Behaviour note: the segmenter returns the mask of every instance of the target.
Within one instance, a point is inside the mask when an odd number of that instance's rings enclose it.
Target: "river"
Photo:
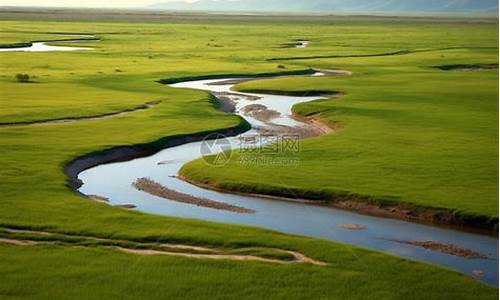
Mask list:
[[[393,219],[370,216],[324,206],[223,193],[198,187],[177,178],[178,171],[185,163],[201,157],[202,142],[195,142],[165,149],[148,157],[123,162],[103,164],[81,172],[78,177],[83,183],[79,191],[87,195],[96,195],[108,198],[110,205],[133,204],[137,210],[153,214],[220,222],[224,223],[248,225],[271,229],[286,233],[326,239],[363,247],[403,257],[435,264],[454,269],[491,285],[498,286],[498,239],[488,236]],[[275,129],[291,128],[291,132],[298,128],[306,128],[311,126],[294,119],[291,115],[291,107],[297,103],[315,100],[322,97],[302,97],[232,92],[231,88],[234,84],[232,77],[223,79],[190,81],[170,85],[175,88],[188,88],[208,91],[220,96],[222,94],[233,103],[235,112],[247,120],[253,127],[249,132],[228,139],[232,148],[240,147],[241,136],[251,138],[266,129]],[[147,177],[177,192],[227,203],[254,210],[256,213],[244,214],[171,201],[136,190],[132,185],[135,179]],[[434,241],[441,243],[457,245],[483,254],[484,258],[465,258],[398,242],[407,240]],[[264,118],[249,113],[244,107],[257,104],[264,106],[273,113]],[[362,231],[346,229],[344,224],[357,224],[363,227]]]

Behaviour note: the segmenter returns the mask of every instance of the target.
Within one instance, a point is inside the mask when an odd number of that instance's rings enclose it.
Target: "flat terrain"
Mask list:
[[[320,194],[333,199],[355,197],[381,202],[401,203],[413,206],[446,209],[465,218],[479,217],[498,223],[498,69],[442,71],[435,66],[496,63],[498,61],[496,32],[493,27],[476,25],[450,25],[413,27],[408,25],[398,24],[389,29],[375,26],[356,28],[332,27],[332,32],[310,36],[312,43],[309,49],[294,55],[274,55],[288,60],[272,60],[278,63],[298,65],[320,69],[345,69],[353,72],[352,76],[313,78],[284,78],[247,82],[236,86],[239,91],[256,92],[292,92],[323,91],[342,92],[345,96],[294,106],[294,112],[303,116],[315,116],[337,129],[335,133],[301,142],[300,167],[263,165],[249,166],[240,164],[236,156],[228,169],[206,168],[201,160],[187,165],[182,172],[187,177],[228,189],[268,194],[280,194],[280,190],[293,190],[296,195]]]
[[[364,195],[388,195],[401,201],[433,206],[441,206],[492,217],[497,216],[497,108],[498,71],[494,70],[471,72],[440,71],[434,65],[498,63],[497,24],[366,20],[268,22],[264,21],[218,22],[191,20],[182,24],[99,22],[0,21],[0,44],[59,38],[64,33],[85,33],[99,35],[101,42],[81,42],[78,46],[93,46],[95,50],[78,52],[0,53],[0,123],[25,123],[0,126],[0,235],[5,241],[28,239],[11,228],[53,233],[49,243],[0,243],[0,286],[0,298],[163,299],[167,298],[268,299],[496,299],[499,291],[453,271],[337,243],[287,235],[260,229],[156,216],[109,206],[80,196],[70,189],[62,167],[78,156],[116,146],[153,142],[163,137],[218,130],[241,125],[240,119],[216,110],[207,93],[169,88],[156,82],[161,79],[214,74],[251,74],[319,68],[351,70],[352,77],[274,79],[242,84],[239,89],[343,91],[344,98],[320,101],[295,107],[296,112],[304,115],[319,114],[322,120],[339,125],[336,133],[302,142],[299,169],[278,169],[267,166],[245,169],[232,162],[225,173],[194,162],[184,169],[192,177],[226,187],[251,186],[273,189],[282,186],[314,190],[328,188],[327,193],[342,191]],[[107,244],[86,241],[70,242],[66,235],[105,239],[126,244],[165,243],[210,247],[236,252],[251,248],[292,250],[328,265],[280,264],[261,261],[218,260],[123,252]],[[155,101],[154,107],[122,115],[67,123],[26,125],[25,122],[102,115],[131,109]],[[433,51],[371,57],[306,59],[279,61],[270,58],[336,55],[350,56],[429,48]],[[283,44],[299,39],[311,39],[311,46],[304,49],[282,48]],[[20,84],[14,79],[17,73],[29,73],[33,82]],[[251,255],[280,256],[263,250]]]

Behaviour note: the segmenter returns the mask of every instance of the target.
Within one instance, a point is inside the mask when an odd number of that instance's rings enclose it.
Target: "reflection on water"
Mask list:
[[[91,50],[94,48],[86,47],[79,47],[61,46],[57,46],[47,45],[46,43],[42,42],[35,42],[30,47],[8,48],[0,48],[0,52],[39,52],[62,51],[72,51],[87,50]]]
[[[0,52],[41,52],[64,51],[73,51],[90,50],[95,49],[90,47],[80,47],[64,46],[48,45],[47,42],[33,42],[31,46],[27,47],[4,48],[0,48]],[[90,35],[65,35],[68,36],[73,36],[78,37],[78,39],[70,40],[63,40],[64,43],[76,42],[91,41],[98,41],[94,36]]]

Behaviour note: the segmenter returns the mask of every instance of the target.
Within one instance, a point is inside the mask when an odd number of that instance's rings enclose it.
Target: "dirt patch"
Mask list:
[[[351,76],[353,73],[351,71],[345,70],[325,69],[318,69],[317,71],[325,75],[326,76]]]
[[[322,134],[328,134],[333,132],[337,129],[336,127],[332,127],[328,125],[318,117],[313,116],[307,118],[307,123],[318,129],[318,130],[322,132]]]
[[[308,136],[316,136],[320,135],[329,134],[336,131],[339,127],[337,125],[333,126],[329,124],[322,119],[320,115],[314,115],[305,117],[297,114],[293,114],[293,118],[306,124],[309,125],[309,130],[311,134]]]
[[[284,261],[275,259],[264,258],[256,256],[248,255],[240,255],[218,254],[197,254],[191,253],[173,252],[153,250],[135,249],[124,248],[120,247],[116,247],[119,251],[136,254],[143,255],[160,255],[175,256],[191,258],[204,259],[227,260],[248,260],[268,262],[275,263],[284,264],[288,261]]]
[[[0,238],[0,243],[10,244],[14,245],[18,245],[22,246],[39,244],[39,242],[35,241],[24,240],[10,239],[4,238]]]
[[[287,252],[295,257],[295,261],[297,261],[305,263],[309,263],[315,265],[321,266],[325,266],[329,265],[327,263],[312,259],[300,253],[292,251],[285,251]]]
[[[428,250],[435,251],[455,256],[472,259],[482,259],[487,258],[487,256],[469,249],[458,246],[457,245],[440,243],[435,241],[414,241],[394,240],[390,240],[398,243],[411,245],[423,248]]]
[[[163,255],[192,258],[200,259],[233,260],[241,261],[248,260],[282,264],[302,263],[320,266],[327,266],[327,263],[310,258],[301,253],[293,251],[276,248],[263,248],[225,249],[220,249],[197,246],[178,244],[144,243],[131,241],[107,239],[79,235],[63,234],[49,232],[0,228],[5,232],[29,234],[30,238],[22,238],[18,237],[8,238],[0,238],[0,243],[9,244],[19,246],[31,246],[40,244],[47,245],[52,245],[80,247],[101,247],[111,249],[115,249],[122,252],[139,255]],[[260,249],[270,250],[291,255],[292,259],[269,258],[251,254],[231,254],[230,251],[244,250],[248,251]],[[69,238],[76,238],[83,239],[84,243],[71,242]],[[45,238],[42,240],[34,239],[34,236],[39,236]],[[99,244],[92,243],[88,243],[89,241],[100,242]],[[55,238],[52,240],[47,240],[48,237]],[[124,242],[130,243],[124,246]]]
[[[26,230],[7,228],[0,228],[0,229],[10,233],[14,233],[29,234],[34,234],[47,236],[48,235],[52,235],[49,233],[41,231]]]
[[[278,117],[281,115],[278,111],[268,109],[265,105],[257,104],[252,104],[244,107],[241,111],[246,115],[262,122],[269,122],[269,121]]]
[[[360,200],[348,199],[349,200],[338,199],[330,203],[332,207],[356,211],[372,215],[384,217],[392,217],[396,216],[401,219],[412,219],[412,212],[408,209],[404,209],[393,207],[382,207],[382,206]],[[418,218],[418,215],[413,217]]]
[[[87,195],[87,198],[94,201],[99,202],[105,203],[109,202],[109,198],[97,195]]]
[[[295,114],[293,116],[294,119],[303,123],[305,125],[297,126],[288,126],[269,123],[264,127],[258,127],[254,128],[259,134],[264,135],[273,135],[277,136],[288,135],[293,135],[297,136],[302,139],[312,137],[318,136],[331,133],[337,130],[337,127],[332,127],[324,122],[319,116],[315,116],[305,117]]]
[[[293,136],[297,136],[302,139],[308,137],[319,136],[323,132],[312,126],[304,125],[306,126],[289,126],[274,124],[269,124],[265,127],[259,127],[253,128],[261,135],[281,136],[286,135]]]
[[[144,192],[160,197],[170,200],[179,202],[184,203],[192,204],[197,206],[230,211],[238,213],[255,213],[255,211],[250,209],[245,208],[229,204],[222,202],[214,201],[209,199],[196,197],[191,195],[180,193],[173,190],[169,189],[154,181],[148,178],[138,178],[132,185],[137,189]]]
[[[161,244],[160,246],[168,248],[181,249],[187,250],[191,250],[203,252],[217,252],[217,250],[215,249],[204,247],[187,245],[175,244]]]
[[[217,108],[221,111],[228,113],[234,113],[236,110],[236,101],[231,97],[229,93],[225,93],[219,92],[221,93],[211,93],[215,96],[217,103]]]
[[[114,205],[114,207],[122,208],[127,209],[132,209],[136,208],[136,205],[130,204],[117,204],[119,205]]]
[[[349,230],[362,230],[366,229],[366,227],[362,225],[358,224],[338,224],[337,227]]]
[[[126,109],[115,112],[86,116],[76,117],[60,118],[41,120],[30,121],[12,122],[1,122],[0,126],[15,126],[38,125],[45,125],[65,123],[94,120],[98,120],[113,117],[122,116],[130,113],[137,112],[145,110],[152,108],[162,101],[156,101],[154,102],[148,102],[142,105],[134,107],[135,108]]]
[[[293,260],[283,260],[268,258],[261,257],[253,255],[221,254],[223,253],[209,254],[202,254],[190,253],[174,252],[162,251],[147,249],[134,249],[119,247],[114,247],[123,252],[136,254],[143,255],[163,255],[184,257],[193,258],[204,259],[227,260],[235,260],[242,261],[247,260],[258,261],[282,264],[301,263],[305,263],[320,266],[327,266],[327,263],[315,260],[297,252],[284,250],[280,249],[272,249],[281,252],[287,253],[293,256]]]
[[[230,113],[234,113],[236,110],[236,102],[235,98],[245,98],[245,100],[253,101],[258,100],[262,97],[248,95],[244,95],[236,93],[222,92],[212,92],[211,94],[216,98],[218,109],[224,112]]]

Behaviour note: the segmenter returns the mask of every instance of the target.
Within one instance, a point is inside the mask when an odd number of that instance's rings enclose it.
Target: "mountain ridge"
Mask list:
[[[279,1],[259,0],[200,0],[190,3],[181,1],[167,2],[161,2],[154,4],[148,7],[153,9],[174,10],[222,11],[242,12],[242,11],[265,12],[328,12],[351,13],[365,13],[376,12],[380,13],[407,12],[463,13],[494,13],[498,14],[498,0],[352,0],[348,1],[342,0],[311,0],[307,1],[299,0],[283,0]]]

